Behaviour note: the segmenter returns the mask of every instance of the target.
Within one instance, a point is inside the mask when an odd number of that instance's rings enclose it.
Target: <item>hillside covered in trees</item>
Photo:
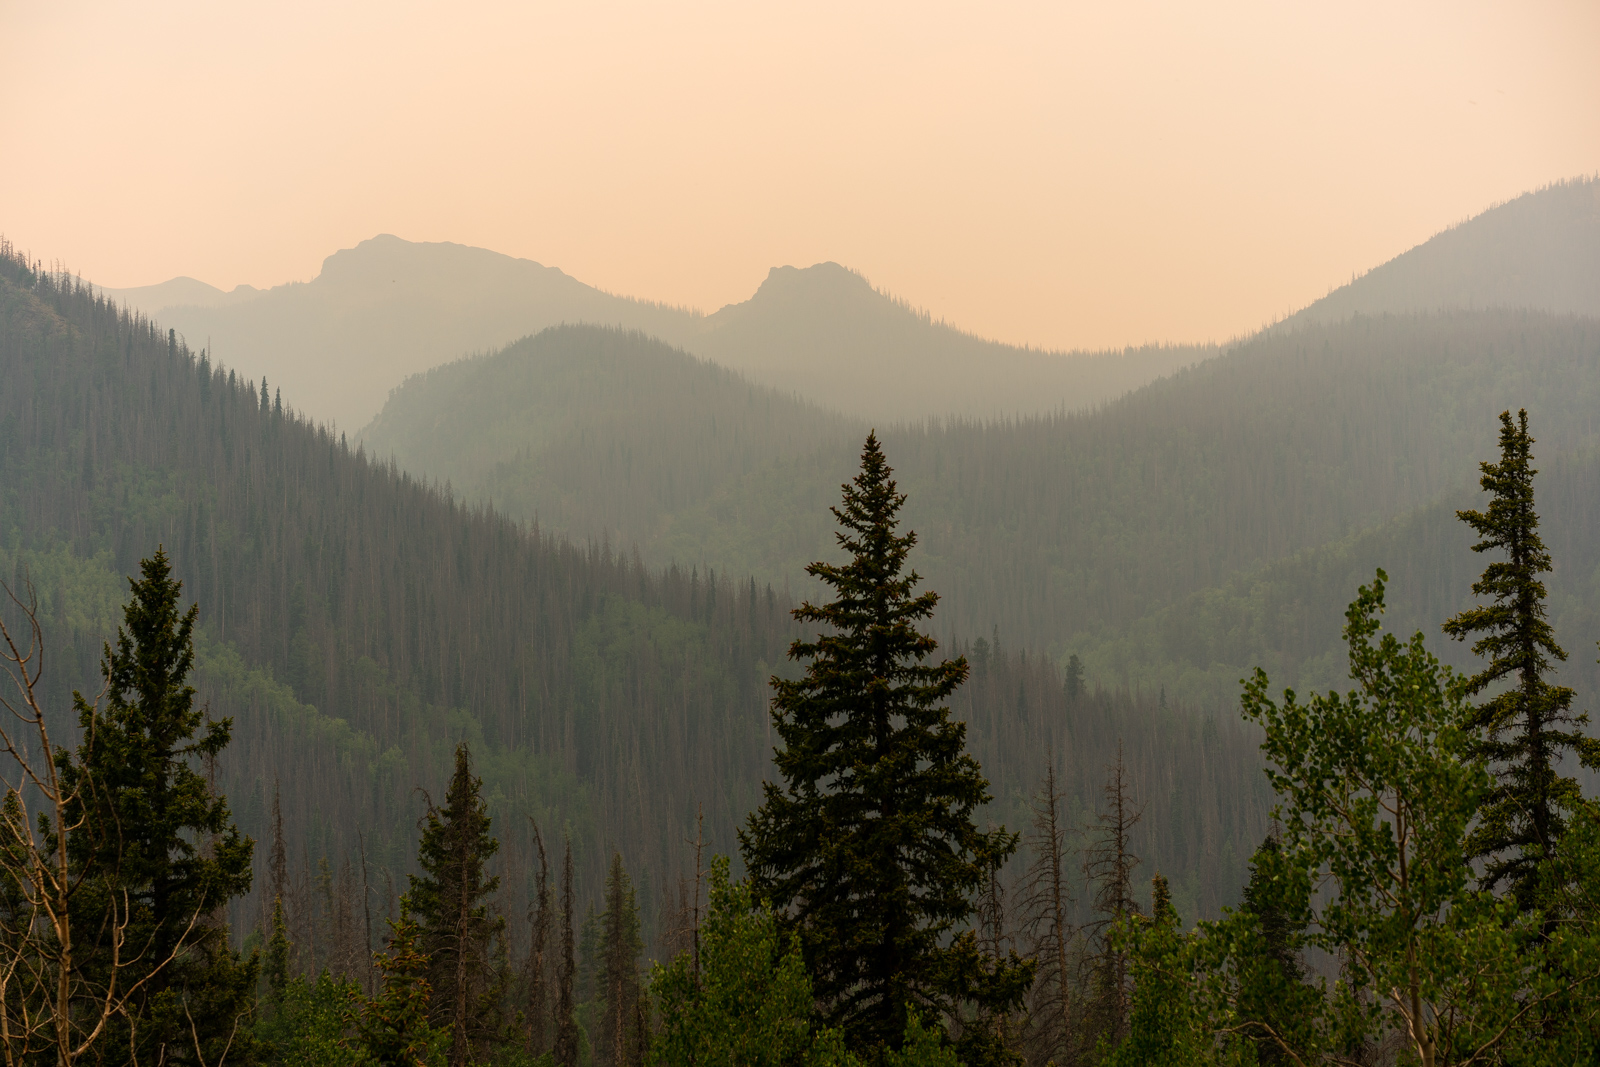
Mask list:
[[[422,789],[442,790],[457,742],[471,743],[491,810],[504,827],[505,893],[525,895],[533,843],[526,819],[572,829],[582,893],[596,893],[612,848],[628,856],[652,930],[666,891],[688,867],[697,811],[705,812],[705,839],[725,851],[767,768],[766,684],[796,632],[783,594],[761,583],[690,569],[650,569],[619,550],[575,545],[424,484],[299,417],[271,387],[246,381],[63,276],[5,256],[0,328],[4,572],[11,583],[34,582],[53,663],[45,682],[56,708],[73,688],[94,692],[98,657],[139,560],[164,545],[188,597],[201,606],[196,683],[213,714],[234,717],[234,740],[214,769],[246,833],[265,841],[274,786],[280,783],[292,865],[308,894],[323,860],[334,877],[363,850],[377,880],[407,872]],[[955,698],[995,787],[997,819],[1024,807],[1053,751],[1078,813],[1090,811],[1118,741],[1153,797],[1138,845],[1207,913],[1225,903],[1265,818],[1263,795],[1236,787],[1253,776],[1253,742],[1237,724],[1210,724],[1148,693],[1074,690],[1052,664],[1020,646],[957,633],[958,647],[972,649],[975,681]],[[236,929],[259,922],[264,904],[258,894],[236,905]],[[1215,856],[1231,857],[1232,870],[1210,876]]]
[[[1394,609],[1420,619],[1456,609],[1469,592],[1457,568],[1447,506],[1472,480],[1475,459],[1492,451],[1492,414],[1523,403],[1536,413],[1541,452],[1559,479],[1580,478],[1600,440],[1593,414],[1600,400],[1600,320],[1500,309],[1370,317],[1268,333],[1092,412],[990,422],[957,420],[879,427],[910,496],[906,515],[923,536],[920,569],[945,596],[943,618],[962,634],[990,634],[1063,660],[1076,652],[1108,686],[1168,686],[1190,698],[1229,703],[1228,688],[1250,664],[1270,658],[1297,680],[1301,662],[1337,665],[1337,627],[1286,625],[1278,607],[1249,608],[1249,589],[1271,587],[1273,601],[1325,621],[1347,591],[1349,572],[1322,586],[1301,571],[1361,550],[1393,523],[1432,521],[1430,537],[1404,540],[1404,556],[1392,560]],[[827,507],[857,428],[750,386],[734,387],[723,372],[641,339],[572,327],[540,335],[499,355],[440,368],[400,389],[368,435],[374,449],[523,518],[549,518],[561,529],[638,547],[647,563],[719,568],[783,583],[832,549]],[[1597,550],[1582,492],[1562,490],[1545,516],[1575,579],[1565,585],[1576,619],[1600,606],[1586,579]],[[601,354],[625,349],[629,382],[605,380]]]

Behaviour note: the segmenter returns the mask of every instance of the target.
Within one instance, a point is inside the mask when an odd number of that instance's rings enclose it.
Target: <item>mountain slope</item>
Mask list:
[[[1560,182],[1497,206],[1451,228],[1345,285],[1287,319],[1284,326],[1336,321],[1357,313],[1369,315],[1450,309],[1529,308],[1558,313],[1600,316],[1600,177]]]
[[[954,421],[879,428],[908,500],[906,515],[920,535],[918,570],[944,595],[942,618],[959,633],[986,634],[998,626],[1009,642],[1058,654],[1126,632],[1136,621],[1234,576],[1385,523],[1474,480],[1477,460],[1493,455],[1499,410],[1528,406],[1544,458],[1600,446],[1600,320],[1517,311],[1459,312],[1437,315],[1383,316],[1260,336],[1223,356],[1150,385],[1092,412],[1003,421]],[[524,374],[518,391],[470,362],[412,383],[395,396],[414,437],[432,450],[430,474],[452,471],[525,519],[557,497],[564,528],[613,530],[621,545],[637,544],[647,561],[797,581],[805,562],[835,553],[827,509],[852,466],[860,432],[848,428],[808,450],[804,442],[836,433],[822,422],[751,448],[744,438],[710,436],[713,420],[739,427],[739,406],[696,385],[710,370],[641,342],[636,357],[652,357],[650,416],[615,419],[602,388],[578,401],[562,390],[538,400],[543,379]],[[482,410],[487,425],[518,424],[517,410],[537,412],[559,407],[561,441],[515,457],[506,445],[449,459],[454,431]],[[537,349],[543,375],[557,379],[594,360],[579,330],[542,336],[506,366]],[[609,481],[625,470],[635,471],[638,498],[624,507]],[[522,429],[549,421],[536,413]]]
[[[1079,409],[1109,400],[1148,381],[1215,354],[1212,346],[1151,346],[1119,352],[1067,353],[1018,348],[963,333],[873,289],[862,276],[831,262],[805,268],[775,267],[753,297],[708,316],[699,335],[685,342],[693,351],[764,382],[868,420],[885,421],[951,415],[980,418]]]
[[[413,243],[383,234],[326,258],[318,276],[308,283],[290,283],[235,302],[157,307],[134,300],[133,305],[173,327],[195,347],[211,344],[211,354],[253,378],[263,377],[305,403],[315,419],[332,420],[351,432],[366,423],[380,407],[388,391],[408,376],[475,350],[486,350],[563,321],[584,321],[638,328],[671,337],[693,328],[698,315],[614,296],[589,287],[554,268],[479,249],[449,243]]]
[[[115,308],[63,274],[42,273],[0,247],[0,578],[38,590],[50,664],[47,700],[65,718],[72,688],[96,693],[96,662],[138,559],[163,544],[202,612],[198,688],[212,715],[232,717],[234,741],[214,770],[245,831],[263,839],[274,789],[281,785],[298,878],[310,878],[319,857],[336,869],[363,849],[378,881],[407,873],[424,789],[439,795],[455,742],[470,741],[501,847],[506,913],[522,914],[533,853],[528,817],[572,833],[583,894],[597,888],[613,848],[624,853],[649,914],[681,871],[701,802],[711,847],[731,851],[734,826],[754,804],[769,763],[765,685],[795,632],[784,598],[749,581],[647,569],[616,553],[576,547],[478,508],[465,507],[258,396],[252,384],[196,355],[150,322]],[[1080,811],[1091,803],[1119,736],[1127,739],[1131,766],[1163,799],[1142,830],[1146,858],[1170,872],[1197,914],[1230,900],[1266,819],[1252,744],[1245,731],[1108,693],[1067,702],[1059,674],[1040,658],[973,645],[977,677],[952,703],[997,791],[992,813],[1016,823],[1041,772],[1040,753],[1057,752]],[[240,934],[260,918],[259,897],[229,917]]]
[[[537,521],[542,528],[583,540],[621,535],[621,547],[659,534],[672,515],[705,500],[732,481],[782,457],[808,453],[822,444],[864,436],[866,427],[763,386],[640,334],[593,326],[553,327],[490,356],[458,361],[407,379],[361,436],[362,444],[377,456],[393,456],[402,467],[451,484],[466,499],[491,501],[505,513]]]
[[[1451,491],[1440,500],[1350,538],[1308,550],[1195,593],[1136,622],[1119,635],[1085,642],[1080,650],[1090,676],[1146,689],[1162,686],[1189,699],[1231,703],[1240,678],[1261,665],[1275,684],[1303,691],[1347,687],[1341,632],[1343,610],[1360,584],[1370,584],[1378,567],[1389,575],[1385,627],[1405,638],[1420,628],[1441,660],[1465,670],[1482,667],[1467,645],[1445,640],[1439,623],[1475,602],[1470,590],[1490,558],[1469,550],[1476,537],[1456,516],[1457,509],[1485,507],[1486,496],[1476,486]],[[1600,454],[1552,455],[1545,451],[1538,460],[1536,487],[1541,533],[1552,554],[1555,569],[1546,579],[1550,623],[1570,658],[1556,667],[1556,677],[1579,690],[1579,703],[1591,706],[1600,686],[1600,666],[1594,662],[1593,643],[1600,638]]]
[[[310,415],[354,431],[376,416],[388,392],[411,375],[471,353],[494,350],[553,325],[585,323],[639,330],[771,385],[864,418],[882,420],[952,414],[974,415],[1075,409],[1098,403],[1212,352],[1208,346],[1140,349],[1104,354],[1042,352],[981,340],[938,323],[875,291],[860,276],[835,265],[775,269],[753,299],[707,315],[609,295],[543,265],[463,245],[412,243],[386,234],[329,256],[317,278],[256,293],[223,293],[183,278],[138,290],[102,290],[176,329],[192,346],[210,345],[212,354],[254,379],[262,376],[304,402]]]

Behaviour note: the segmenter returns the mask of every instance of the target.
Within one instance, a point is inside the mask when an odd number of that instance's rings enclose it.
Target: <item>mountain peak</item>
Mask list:
[[[773,267],[757,291],[747,303],[775,301],[810,301],[847,299],[878,295],[863,275],[832,261],[828,261],[800,269],[791,265]]]

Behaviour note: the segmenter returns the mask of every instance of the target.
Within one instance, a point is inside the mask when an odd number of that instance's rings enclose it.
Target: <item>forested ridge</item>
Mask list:
[[[200,613],[198,686],[215,713],[235,716],[234,740],[216,769],[246,832],[264,841],[274,783],[283,783],[283,814],[303,895],[326,860],[334,877],[363,847],[378,879],[408,870],[421,789],[441,790],[458,740],[472,743],[492,810],[504,829],[505,894],[526,894],[533,844],[523,816],[573,831],[581,892],[596,892],[611,848],[627,855],[652,930],[666,890],[687,868],[696,811],[705,811],[705,839],[726,849],[767,768],[766,683],[795,632],[783,594],[752,582],[675,569],[655,572],[620,550],[572,544],[457,499],[357,450],[283,406],[275,389],[225,374],[150,323],[109,304],[67,276],[39,271],[12,253],[3,260],[3,523],[7,580],[36,582],[53,661],[46,683],[59,702],[70,688],[94,689],[96,660],[139,559],[163,544]],[[1236,893],[1236,874],[1265,818],[1262,794],[1237,788],[1256,764],[1248,734],[1229,719],[1209,726],[1156,692],[1068,694],[1061,673],[1045,658],[962,636],[978,668],[954,702],[995,785],[997,819],[1023,806],[1053,751],[1078,812],[1089,811],[1119,737],[1153,800],[1138,846],[1178,879],[1185,900],[1210,913]],[[236,929],[258,923],[264,904],[257,895],[236,906]]]
[[[906,515],[923,536],[921,570],[944,595],[944,616],[960,633],[987,634],[999,626],[1007,642],[1054,655],[1080,654],[1107,685],[1173,685],[1192,698],[1217,699],[1217,688],[1192,683],[1197,671],[1229,684],[1251,660],[1201,648],[1221,636],[1184,603],[1232,598],[1239,583],[1282,582],[1300,557],[1379,530],[1466,487],[1474,458],[1492,450],[1492,415],[1512,404],[1536,410],[1542,452],[1570,478],[1599,443],[1594,414],[1600,397],[1600,320],[1515,310],[1364,317],[1263,335],[1091,412],[986,422],[956,420],[879,428],[910,496]],[[557,513],[566,527],[637,543],[648,562],[722,567],[765,576],[791,576],[830,549],[826,507],[852,446],[849,431],[772,394],[721,395],[711,385],[720,373],[653,344],[580,327],[544,334],[495,357],[451,365],[398,391],[373,440],[381,447],[393,442],[423,471],[448,472],[457,488],[525,516]],[[549,382],[565,382],[606,346],[627,347],[642,381],[672,376],[679,384],[626,401],[627,418],[610,421],[614,400],[601,386],[576,400],[617,432],[589,448],[570,408],[554,419],[536,397]],[[1412,587],[1426,581],[1432,598],[1415,611],[1454,610],[1468,589],[1455,573],[1431,577],[1453,554],[1419,557],[1415,540],[1393,564],[1398,609],[1413,611]],[[605,490],[579,494],[575,487],[654,463],[698,480],[693,490],[665,497],[666,476],[619,508]],[[1572,544],[1561,566],[1581,569],[1595,552],[1577,488],[1554,495],[1546,521]],[[1337,628],[1318,623],[1287,663],[1338,654]],[[489,424],[554,441],[496,452]],[[1164,642],[1125,654],[1130,635],[1161,626]],[[478,406],[497,413],[511,397],[529,417],[473,418]],[[1285,594],[1319,606],[1328,606],[1305,587]],[[1282,627],[1261,621],[1268,643]],[[753,418],[770,407],[784,418]]]
[[[1592,320],[1510,312],[1384,318],[1271,335],[1099,414],[996,424],[948,423],[869,433],[804,596],[565,539],[378,460],[144,319],[6,250],[0,257],[0,553],[17,600],[4,609],[10,759],[34,777],[0,804],[0,958],[26,979],[0,1002],[0,1043],[19,1061],[673,1067],[707,1063],[872,1067],[1168,1064],[1578,1062],[1600,1049],[1599,825],[1585,785],[1600,753],[1559,674],[1571,633],[1596,623],[1583,580],[1550,590],[1539,575],[1593,568]],[[686,494],[703,513],[727,486],[825,467],[827,418],[633,334],[574,327],[535,338],[499,366],[504,403],[478,436],[463,431],[475,382],[456,396],[454,445],[521,433],[529,460],[589,431],[571,412],[641,371],[613,424],[661,435],[673,405],[750,442]],[[1041,517],[1091,538],[1075,600],[1090,621],[1066,663],[944,607],[918,573],[960,563],[961,522],[998,531],[1005,567],[1038,564]],[[1492,455],[1473,428],[1509,389],[1534,394],[1552,417],[1536,471],[1528,411],[1500,413],[1499,461],[1478,464],[1487,507],[1452,477],[1450,449]],[[530,356],[570,376],[532,434],[514,424]],[[1343,639],[1352,688],[1301,698],[1262,671],[1340,681],[1327,644]],[[1434,629],[1443,605],[1470,683],[1393,623]],[[923,479],[924,536],[887,456],[897,447]],[[1248,665],[1240,719],[1221,713],[1233,660]],[[669,485],[627,521],[677,505]],[[1336,637],[1326,615],[1359,582]],[[785,487],[797,515],[808,485]],[[1041,491],[1062,470],[1069,493]]]

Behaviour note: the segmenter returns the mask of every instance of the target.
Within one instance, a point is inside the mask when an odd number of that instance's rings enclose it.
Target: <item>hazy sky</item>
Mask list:
[[[837,260],[946,320],[997,339],[1063,347],[1226,337],[1256,327],[1494,202],[1563,177],[1600,172],[1600,3],[1477,2],[911,3],[477,2],[119,2],[0,0],[0,231],[20,247],[115,288],[187,274],[225,288],[312,278],[325,255],[378,233],[473,244],[550,264],[603,289],[710,309],[748,297],[772,265]]]

